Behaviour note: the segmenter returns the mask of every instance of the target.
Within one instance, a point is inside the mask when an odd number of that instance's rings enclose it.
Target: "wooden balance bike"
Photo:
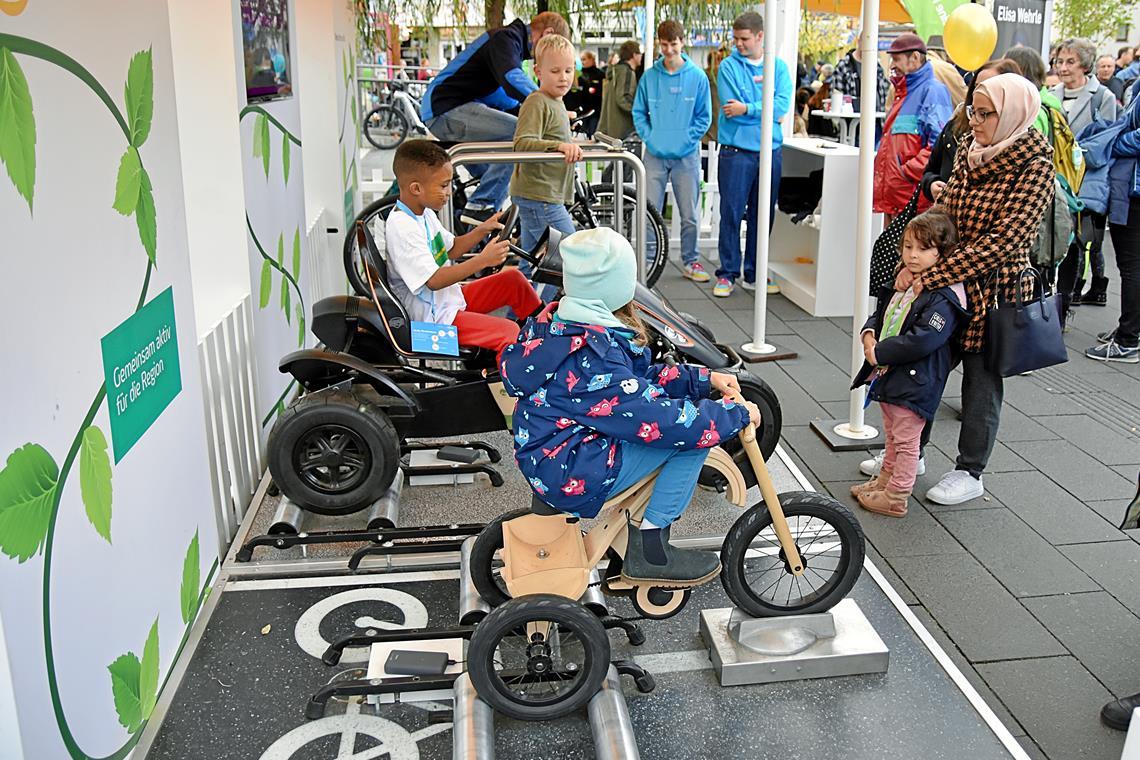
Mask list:
[[[599,569],[603,592],[628,597],[642,618],[662,619],[679,613],[689,599],[692,588],[712,579],[663,586],[634,583],[620,573],[630,525],[639,526],[656,478],[655,472],[607,501],[586,533],[577,517],[559,512],[536,500],[529,510],[513,510],[487,525],[473,546],[470,569],[474,584],[492,610],[473,632],[467,656],[468,671],[478,695],[499,712],[525,721],[557,718],[585,705],[601,686],[610,666],[610,645],[606,630],[596,614],[578,601],[590,585],[592,570]],[[863,532],[855,517],[835,499],[815,492],[790,492],[777,495],[750,423],[739,435],[763,497],[737,519],[722,542],[720,578],[730,600],[746,614],[756,617],[817,613],[830,609],[847,595],[861,572],[865,551]],[[746,507],[746,479],[731,457],[718,447],[711,450],[706,465],[719,471],[727,481],[726,498],[737,506]]]

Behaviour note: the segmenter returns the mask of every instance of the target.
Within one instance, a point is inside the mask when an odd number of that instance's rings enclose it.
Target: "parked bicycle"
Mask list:
[[[420,103],[408,93],[408,83],[397,81],[386,82],[382,90],[380,103],[368,112],[363,122],[364,137],[376,148],[382,150],[390,150],[396,148],[413,133],[422,137],[428,136],[429,132],[421,117]]]

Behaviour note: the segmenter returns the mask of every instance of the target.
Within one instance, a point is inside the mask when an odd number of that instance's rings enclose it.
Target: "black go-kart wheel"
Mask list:
[[[468,671],[476,693],[496,711],[513,718],[532,721],[556,719],[585,706],[602,686],[610,665],[610,643],[605,629],[594,613],[578,603],[554,594],[535,594],[513,599],[491,611],[477,626],[471,638],[467,654]]]
[[[793,575],[772,526],[771,516],[763,500],[738,518],[726,536],[721,553],[722,570],[721,579],[726,593],[735,605],[753,617],[766,617],[825,612],[848,594],[860,575],[865,555],[865,540],[860,524],[844,506],[832,498],[815,492],[788,492],[778,496],[805,568],[801,577]]]
[[[346,515],[365,508],[385,493],[394,479],[399,465],[400,451],[399,436],[385,412],[369,401],[365,391],[359,390],[326,390],[306,395],[282,414],[274,426],[268,439],[269,470],[284,495],[303,509],[326,515]]]
[[[503,531],[503,523],[529,513],[530,509],[517,509],[505,513],[490,521],[477,536],[472,547],[469,570],[473,583],[482,598],[490,607],[495,608],[509,601],[511,597],[501,576],[499,568],[495,566],[496,553],[502,549],[504,544]]]
[[[742,394],[745,399],[757,405],[761,415],[761,424],[757,430],[757,440],[765,462],[771,458],[779,441],[782,425],[782,411],[776,394],[768,384],[758,377],[751,375],[739,379]],[[721,448],[732,457],[740,469],[745,481],[748,486],[756,485],[757,479],[739,438],[735,436],[720,443]],[[706,466],[702,470],[699,480],[700,485],[718,487],[724,485],[724,478],[715,470]]]

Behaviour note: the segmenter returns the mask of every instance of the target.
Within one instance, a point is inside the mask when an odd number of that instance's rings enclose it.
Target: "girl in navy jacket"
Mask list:
[[[721,569],[716,554],[669,547],[669,527],[689,504],[709,448],[733,436],[760,415],[753,404],[707,399],[711,391],[740,391],[735,376],[683,364],[651,364],[643,326],[631,309],[636,277],[635,253],[629,243],[609,227],[576,232],[561,241],[565,297],[536,319],[527,320],[517,342],[503,351],[500,364],[505,389],[519,399],[513,419],[517,463],[538,497],[557,509],[584,517],[595,517],[604,502],[660,469],[640,530],[631,528],[622,574],[631,581],[697,582],[713,578]]]
[[[961,283],[931,291],[921,288],[921,275],[957,245],[957,234],[951,219],[935,207],[911,221],[904,231],[901,255],[903,265],[914,275],[918,288],[912,287],[901,293],[884,287],[879,294],[877,311],[865,324],[862,335],[866,360],[851,387],[869,383],[868,399],[880,402],[886,438],[886,449],[881,471],[865,484],[855,486],[850,490],[865,510],[896,517],[904,517],[915,481],[922,429],[934,417],[952,367],[951,338],[967,313],[965,291]]]

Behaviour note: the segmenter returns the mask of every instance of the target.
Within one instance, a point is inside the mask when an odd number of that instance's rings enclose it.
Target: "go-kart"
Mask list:
[[[467,654],[467,669],[477,694],[497,711],[525,721],[558,718],[586,704],[602,685],[610,664],[610,645],[605,627],[595,612],[577,601],[588,588],[592,570],[606,557],[609,561],[601,575],[604,592],[629,597],[641,617],[664,618],[677,614],[689,599],[691,588],[712,579],[659,587],[631,582],[621,573],[629,530],[637,530],[654,485],[656,472],[606,502],[591,529],[583,534],[577,517],[556,511],[535,498],[531,509],[512,512],[489,524],[477,537],[470,558],[470,575],[482,598],[494,608],[473,630]],[[742,470],[751,471],[763,498],[744,512],[726,535],[721,552],[721,582],[731,601],[747,614],[758,617],[825,612],[845,597],[858,579],[866,550],[862,530],[856,518],[833,498],[813,492],[791,492],[777,496],[750,423],[738,437],[748,461]],[[745,507],[745,476],[737,463],[720,448],[711,449],[707,465],[726,479],[728,501]]]
[[[299,507],[323,514],[349,514],[365,508],[385,493],[395,476],[402,455],[412,448],[405,439],[462,436],[505,429],[515,401],[504,393],[491,352],[461,347],[458,357],[442,363],[440,355],[419,353],[412,348],[410,318],[389,285],[387,262],[379,252],[369,226],[359,219],[351,232],[366,260],[363,269],[370,298],[348,295],[325,298],[313,305],[312,330],[323,346],[291,353],[282,359],[278,368],[296,379],[304,393],[277,419],[268,441],[269,470],[278,489]],[[649,329],[650,347],[656,360],[673,359],[736,374],[744,397],[759,407],[763,421],[757,437],[764,458],[771,456],[780,436],[781,412],[776,394],[763,380],[746,370],[733,348],[715,343],[712,332],[698,321],[674,310],[662,296],[638,283],[633,301]],[[560,232],[550,228],[530,252],[511,244],[512,253],[534,265],[534,282],[561,287]],[[724,479],[708,468],[702,474],[702,484],[724,489]],[[506,240],[517,221],[518,208],[512,208],[499,235]],[[746,460],[742,447],[735,441],[723,446],[738,463]],[[469,465],[466,471],[481,470],[499,476],[484,465]],[[747,484],[755,483],[750,468],[745,468]]]

